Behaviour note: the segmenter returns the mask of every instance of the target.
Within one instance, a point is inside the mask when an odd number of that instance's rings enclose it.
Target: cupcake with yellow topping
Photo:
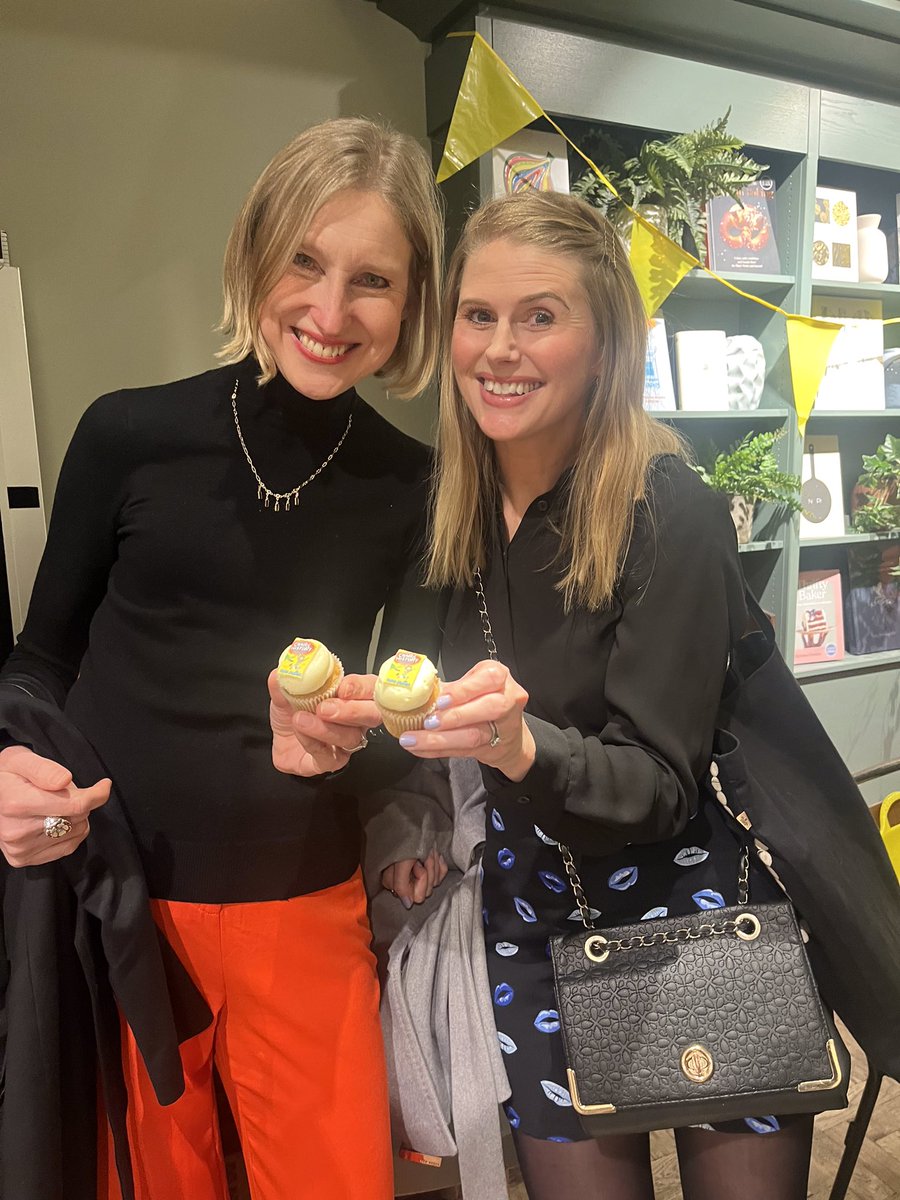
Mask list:
[[[278,682],[282,692],[291,705],[296,709],[313,713],[319,703],[334,696],[343,677],[343,669],[340,661],[324,644],[313,639],[298,637],[283,651],[279,659],[277,671]]]
[[[424,655],[400,649],[381,665],[374,691],[374,699],[388,732],[398,739],[402,733],[421,729],[426,717],[434,711],[440,691],[440,681],[434,664]]]

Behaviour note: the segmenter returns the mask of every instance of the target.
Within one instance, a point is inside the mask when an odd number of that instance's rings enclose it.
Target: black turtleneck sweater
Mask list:
[[[298,635],[320,638],[341,658],[346,672],[364,671],[375,616],[386,605],[380,650],[384,657],[400,646],[435,654],[435,603],[415,585],[425,519],[429,450],[390,425],[351,391],[329,401],[310,401],[279,377],[260,390],[253,359],[187,380],[103,396],[86,411],[76,431],[60,475],[48,538],[24,630],[2,676],[56,701],[94,745],[116,785],[135,833],[153,897],[211,903],[282,899],[334,885],[350,877],[360,858],[356,790],[383,780],[393,747],[358,753],[345,772],[312,782],[282,775],[272,766],[266,677],[285,645]],[[341,449],[289,512],[263,508],[238,440],[229,399],[239,377],[238,412],[246,444],[261,477],[272,490],[288,491],[313,472],[332,451],[353,413],[353,426]],[[398,771],[408,769],[408,758],[397,752]]]

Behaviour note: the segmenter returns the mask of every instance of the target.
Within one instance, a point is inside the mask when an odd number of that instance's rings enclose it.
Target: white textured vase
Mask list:
[[[726,338],[726,364],[728,407],[732,410],[746,410],[758,408],[762,396],[765,382],[766,364],[763,347],[757,339],[749,335],[735,335]]]
[[[871,282],[880,283],[886,280],[888,272],[888,255],[886,235],[879,228],[881,216],[876,213],[859,215],[857,220],[858,228],[858,262],[860,282]]]

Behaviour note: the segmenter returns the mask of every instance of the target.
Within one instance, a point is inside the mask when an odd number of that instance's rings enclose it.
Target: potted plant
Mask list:
[[[802,508],[799,498],[801,482],[799,477],[782,471],[773,452],[774,444],[784,436],[785,429],[754,434],[750,433],[728,451],[717,455],[709,468],[699,465],[693,468],[710,487],[729,496],[731,513],[737,532],[739,543],[746,544],[752,539],[753,519],[759,504],[765,502],[775,505],[778,509],[798,512]]]
[[[862,456],[863,468],[853,492],[851,504],[853,510],[852,521],[853,528],[861,532],[879,532],[900,529],[900,449],[900,438],[888,434],[874,454]]]
[[[593,158],[622,197],[617,201],[590,169],[575,181],[571,189],[610,217],[627,241],[632,220],[625,205],[635,209],[675,240],[684,240],[689,233],[701,262],[706,262],[707,201],[715,196],[730,195],[738,202],[741,187],[757,180],[768,167],[741,153],[744,142],[726,131],[731,108],[721,118],[700,129],[645,142],[631,158],[616,140],[601,130],[585,138],[586,152]]]

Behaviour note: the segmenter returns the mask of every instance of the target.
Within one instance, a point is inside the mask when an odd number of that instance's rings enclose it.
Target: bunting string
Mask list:
[[[761,306],[785,318],[795,408],[801,437],[812,411],[835,337],[843,327],[840,323],[793,313],[739,287],[702,263],[627,204],[599,167],[583,152],[543,108],[479,32],[454,32],[447,36],[473,38],[437,175],[439,184],[539,118],[546,120],[630,214],[633,220],[629,258],[648,318],[652,318],[688,271],[700,270],[746,301]],[[884,327],[900,323],[900,316],[882,320]]]

